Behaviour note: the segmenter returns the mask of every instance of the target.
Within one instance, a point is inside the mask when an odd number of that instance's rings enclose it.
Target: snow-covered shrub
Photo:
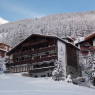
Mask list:
[[[5,67],[6,61],[5,63],[5,58],[2,58],[0,55],[0,73],[3,73],[6,69],[6,65]]]
[[[84,76],[86,80],[89,81],[89,84],[92,80],[93,82],[94,77],[95,77],[93,73],[95,73],[95,69],[93,69],[93,66],[95,63],[94,59],[93,61],[94,57],[92,52],[89,52],[87,56],[86,54],[85,56],[81,54],[79,57],[79,61],[80,65],[82,68],[82,72],[83,78]]]
[[[60,58],[57,62],[57,60],[54,62],[55,66],[54,71],[53,69],[52,76],[53,80],[58,80],[56,81],[62,80],[66,79],[65,78],[64,72],[65,73],[62,66],[63,66],[62,63],[63,62]]]

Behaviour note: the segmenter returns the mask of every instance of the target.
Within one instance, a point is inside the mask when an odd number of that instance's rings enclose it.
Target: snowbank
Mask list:
[[[50,78],[39,78],[25,77],[21,76],[21,73],[17,73],[19,74],[10,74],[0,75],[0,95],[95,95],[95,89],[93,89],[89,88],[76,85],[71,84],[73,83],[69,83],[62,81],[54,81]]]

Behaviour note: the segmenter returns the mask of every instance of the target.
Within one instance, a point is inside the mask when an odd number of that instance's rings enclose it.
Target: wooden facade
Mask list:
[[[80,48],[81,54],[86,55],[90,52],[88,51],[91,51],[90,47],[91,47],[90,43],[89,42],[85,42],[81,44],[80,43]]]
[[[67,64],[74,67],[77,67],[77,59],[78,61],[77,56],[78,56],[77,51],[76,49],[72,49],[74,48],[68,45],[66,46],[67,50]]]
[[[95,50],[95,33],[87,37],[82,41],[78,43],[76,43],[76,47],[77,45],[80,49],[80,53],[84,55],[88,55],[89,51],[91,51],[91,52]]]
[[[3,59],[5,56],[6,51],[5,51],[1,49],[0,50],[0,55]]]
[[[8,63],[11,63],[6,66],[10,67],[11,72],[19,72],[26,71],[38,68],[45,67],[54,66],[54,60],[58,59],[57,58],[57,40],[54,38],[50,38],[42,37],[35,36],[31,37],[26,40],[22,43],[16,48],[12,51],[12,58],[10,55],[10,62]],[[11,52],[10,50],[9,54]],[[41,63],[42,62],[44,63]]]

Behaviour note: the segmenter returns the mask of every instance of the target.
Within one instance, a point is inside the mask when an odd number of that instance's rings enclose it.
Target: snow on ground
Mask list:
[[[0,75],[0,95],[95,95],[95,89],[93,89],[89,88],[76,85],[74,85],[71,83],[67,83],[64,81],[54,81],[50,78],[37,78],[27,77],[21,76],[21,73],[17,73],[19,74],[4,74]]]

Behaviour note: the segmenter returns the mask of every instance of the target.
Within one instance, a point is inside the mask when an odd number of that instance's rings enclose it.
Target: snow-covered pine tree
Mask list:
[[[4,57],[3,59],[0,55],[0,73],[3,73],[6,69],[6,65],[5,67],[6,62],[4,61],[6,61]]]
[[[60,80],[64,80],[65,78],[65,74],[63,73],[65,73],[63,69],[63,64],[62,66],[63,62],[60,58],[58,61],[56,59],[54,63],[55,65],[55,67],[52,73],[52,76],[53,80],[59,81]]]
[[[82,73],[83,77],[85,77],[88,81],[89,82],[93,81],[94,77],[95,77],[94,72],[95,74],[95,69],[93,69],[94,64],[95,64],[93,52],[91,52],[89,51],[88,55],[84,56],[85,55],[80,54],[79,59],[79,63],[82,68]]]

